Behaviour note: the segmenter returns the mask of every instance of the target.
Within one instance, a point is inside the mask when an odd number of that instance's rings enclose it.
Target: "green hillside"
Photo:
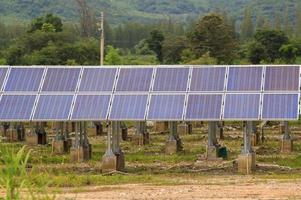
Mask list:
[[[299,0],[288,0],[284,1],[278,0],[88,0],[89,5],[94,9],[94,12],[98,15],[100,11],[105,11],[108,19],[112,24],[118,24],[130,21],[135,22],[149,22],[170,17],[174,19],[184,20],[188,18],[194,18],[205,13],[218,10],[227,12],[229,16],[232,16],[237,19],[241,19],[244,8],[249,7],[254,10],[254,14],[258,11],[272,20],[275,12],[283,13],[287,5],[290,10],[291,17],[295,14],[294,10]],[[75,0],[0,0],[0,17],[6,19],[15,19],[27,21],[46,13],[54,13],[62,17],[66,21],[78,21],[78,15]]]

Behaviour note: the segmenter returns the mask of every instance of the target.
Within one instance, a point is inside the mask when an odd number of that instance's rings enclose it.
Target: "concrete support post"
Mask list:
[[[224,122],[218,122],[218,123],[217,127],[218,125],[219,138],[220,140],[224,140]]]
[[[133,140],[135,144],[140,145],[144,145],[149,144],[149,132],[148,134],[147,129],[146,122],[136,122],[135,127],[136,125],[136,130]]]
[[[242,155],[241,153],[238,157],[238,171],[241,173],[245,174],[249,174],[253,172],[255,170],[256,166],[256,159],[255,152],[253,152],[251,144],[251,136],[253,129],[253,122],[249,121],[245,122],[244,123],[243,131],[244,139],[244,145],[242,151]]]
[[[108,131],[107,148],[106,152],[102,159],[102,172],[107,173],[105,172],[120,171],[124,169],[124,156],[119,144],[120,143],[119,139],[120,129],[120,122],[111,122],[111,123],[110,127]]]
[[[189,122],[184,122],[182,123],[178,123],[177,132],[178,130],[178,135],[183,135],[192,134],[192,124]]]
[[[166,144],[165,152],[168,154],[173,154],[177,152],[182,150],[182,143],[177,131],[177,122],[170,122],[169,125],[169,130],[170,130],[168,138]]]
[[[282,153],[291,153],[293,150],[293,141],[291,137],[289,128],[289,124],[286,120],[285,122],[281,122],[280,126],[280,130],[283,135],[282,136],[280,143],[280,148]]]
[[[52,142],[52,147],[53,153],[57,154],[61,154],[68,153],[70,149],[71,145],[71,140],[68,140],[68,135],[66,125],[67,125],[66,122],[56,122],[55,125],[55,130],[56,136],[54,140]],[[44,131],[40,128],[39,127],[38,136],[42,135],[44,134],[40,133]]]
[[[208,142],[206,150],[206,159],[209,160],[216,160],[218,157],[218,152],[220,147],[218,143],[216,135],[217,135],[218,126],[218,122],[215,122],[211,121],[213,122],[208,122]]]

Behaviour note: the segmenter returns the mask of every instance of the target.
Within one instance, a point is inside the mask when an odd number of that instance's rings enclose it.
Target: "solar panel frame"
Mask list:
[[[2,84],[0,80],[0,93],[3,93],[4,88],[6,84],[10,71],[10,68],[12,67],[8,66],[1,66],[1,69],[7,70],[3,73],[5,73],[3,79]]]
[[[83,67],[75,66],[70,67],[64,66],[47,66],[46,68],[46,72],[40,92],[44,94],[48,94],[63,93],[68,93],[72,94],[79,90],[78,89],[78,88],[82,73]],[[50,72],[50,70],[56,70],[54,69],[72,70],[80,70],[76,73],[78,73],[78,75],[74,77],[74,83],[69,86],[73,88],[70,88],[70,90],[66,88],[67,89],[62,89],[58,90],[51,87],[49,85],[53,84],[51,83],[45,82],[48,81],[47,77]],[[44,88],[47,87],[49,88]],[[74,91],[73,89],[74,87]]]
[[[154,81],[153,86],[151,92],[156,93],[183,93],[188,91],[188,83],[190,68],[190,66],[185,66],[187,65],[182,66],[164,65],[160,65],[162,66],[157,66],[156,69],[154,76]],[[156,87],[156,83],[160,80],[157,80],[158,74],[159,74],[158,71],[164,69],[177,69],[175,70],[183,69],[187,70],[187,85],[185,89],[181,90],[161,89],[157,89]]]
[[[74,102],[71,103],[73,104],[70,112],[70,116],[69,117],[70,121],[107,121],[110,108],[111,101],[112,95],[111,93],[106,93],[108,94],[78,94],[74,95]],[[89,97],[94,96],[99,97],[103,97],[107,96],[109,98],[108,101],[107,109],[105,113],[105,117],[103,118],[101,118],[101,116],[98,118],[86,117],[88,118],[79,118],[73,117],[75,113],[76,105],[76,104],[78,101],[78,97],[83,97],[81,96],[85,96]]]
[[[43,81],[46,68],[42,67],[38,67],[34,66],[30,67],[20,66],[13,66],[15,67],[10,67],[10,69],[8,73],[6,78],[5,85],[3,85],[3,92],[6,93],[16,94],[31,93],[39,93],[41,88],[41,85]],[[33,70],[42,69],[41,74],[36,83],[36,89],[32,88],[34,89],[25,90],[27,89],[16,90],[12,89],[7,89],[10,79],[12,76],[12,70],[20,70],[18,69],[23,70]],[[21,82],[20,84],[22,84]]]
[[[116,85],[114,89],[114,92],[119,93],[141,93],[150,92],[152,87],[152,81],[154,77],[155,69],[155,68],[150,66],[140,67],[131,66],[131,67],[126,66],[124,67],[120,67],[119,69],[118,76],[116,81]],[[144,81],[147,82],[145,87],[146,87],[145,89],[131,88],[119,88],[123,86],[120,86],[120,81],[125,81],[123,82],[131,81],[125,78],[126,76],[122,73],[126,73],[125,70],[135,70],[140,71],[147,70],[151,70],[150,75],[149,80]],[[130,72],[127,73],[131,73],[127,76],[132,75],[136,75],[134,74],[130,74],[132,73]],[[134,77],[132,78],[136,78],[138,77]],[[130,87],[129,84],[128,86]],[[148,89],[147,87],[148,85]]]
[[[36,100],[36,104],[34,108],[34,110],[32,114],[31,121],[37,122],[46,121],[70,121],[70,117],[72,106],[72,105],[74,102],[74,98],[75,94],[63,93],[65,94],[59,93],[55,93],[57,94],[39,94]],[[55,96],[69,97],[73,99],[71,99],[69,109],[67,108],[66,112],[68,112],[68,116],[67,114],[66,118],[46,118],[36,117],[36,114],[38,110],[40,104],[39,104],[41,100],[41,97],[45,97],[44,96],[54,97]]]
[[[146,119],[146,120],[151,121],[183,121],[184,119],[184,113],[186,108],[185,105],[185,101],[187,94],[185,93],[153,93],[149,95],[151,96],[150,97],[149,108],[147,112]],[[151,104],[154,97],[155,96],[183,96],[183,105],[181,117],[177,118],[172,118],[174,119],[168,118],[150,118],[150,109],[152,105],[153,104]]]
[[[91,66],[84,66],[82,69],[82,74],[79,86],[77,92],[81,94],[97,94],[112,93],[114,90],[114,86],[115,82],[118,77],[119,73],[119,68],[117,67],[112,66],[108,66],[104,67],[104,66],[99,67]],[[105,89],[97,90],[85,90],[81,88],[83,83],[85,72],[86,74],[86,70],[90,70],[93,69],[105,70],[110,69],[115,69],[115,72],[113,80],[112,87],[110,90]]]
[[[266,65],[265,68],[264,73],[264,77],[263,92],[266,93],[272,92],[276,93],[287,92],[293,92],[300,91],[300,76],[301,70],[299,65]],[[270,68],[284,68],[287,67],[298,67],[297,72],[298,70],[298,83],[295,84],[298,85],[298,88],[292,89],[287,88],[273,89],[265,88],[270,86],[267,86],[267,80],[268,82],[267,73],[267,69]]]
[[[191,93],[187,94],[187,101],[185,107],[186,107],[185,110],[184,121],[194,122],[195,121],[218,121],[222,119],[223,109],[223,105],[225,93],[221,92],[217,93],[205,92],[207,93],[202,93],[196,92],[198,93]],[[221,97],[221,105],[220,109],[219,116],[218,118],[197,118],[199,119],[193,118],[188,118],[187,116],[189,104],[189,98],[192,96],[217,96],[220,95]]]
[[[265,71],[265,66],[261,65],[229,65],[231,66],[227,67],[226,75],[227,75],[225,86],[225,92],[234,93],[255,93],[262,92],[263,90],[263,86]],[[232,83],[231,76],[231,69],[235,69],[237,70],[238,68],[243,69],[257,68],[261,68],[261,73],[259,73],[260,76],[258,77],[260,82],[259,87],[258,89],[233,89],[229,88],[230,80]],[[234,81],[234,85],[235,85],[235,79]],[[234,87],[236,86],[232,86]],[[237,84],[236,85],[237,87]]]
[[[258,93],[225,93],[224,96],[223,107],[222,120],[225,121],[258,121],[261,119],[261,109],[262,105],[261,101],[262,103],[262,93],[260,92],[256,92]],[[233,117],[226,117],[225,114],[227,112],[225,112],[227,104],[227,96],[229,95],[259,95],[258,104],[258,113],[257,117],[251,118],[253,117],[244,117],[246,118],[240,117],[237,118]]]
[[[194,72],[194,70],[203,70],[205,69],[210,70],[225,69],[225,71],[220,73],[224,73],[222,84],[223,84],[221,89],[192,89],[193,85],[192,83],[194,79],[193,74],[192,75],[191,78],[191,82],[189,86],[189,92],[192,93],[215,93],[224,92],[226,90],[226,86],[225,84],[227,81],[228,70],[228,66],[220,65],[215,65],[205,66],[201,65],[201,66],[194,65],[193,67],[192,65],[192,73]],[[201,85],[200,82],[199,84]]]
[[[32,103],[32,108],[28,110],[29,114],[28,112],[28,116],[27,118],[23,117],[25,118],[1,118],[0,116],[0,122],[27,122],[31,121],[31,117],[34,109],[34,105],[36,100],[38,96],[37,94],[1,94],[0,99],[0,104],[2,103],[3,97],[14,97],[18,96],[27,97],[32,97],[34,99]]]
[[[148,107],[149,99],[149,93],[126,93],[115,93],[112,95],[110,107],[110,111],[107,118],[108,118],[109,121],[145,121]],[[131,117],[133,118],[127,117],[122,117],[118,118],[116,117],[112,117],[113,109],[115,101],[116,97],[120,97],[118,96],[145,96],[146,98],[145,104],[145,108],[143,118],[139,118]]]
[[[292,121],[297,120],[299,119],[300,111],[300,91],[299,93],[295,92],[289,92],[277,93],[271,92],[267,92],[262,94],[262,105],[261,116],[261,120],[276,121]],[[264,116],[265,100],[265,95],[297,95],[297,111],[296,116],[295,118],[291,118],[279,117],[280,118],[266,117]]]

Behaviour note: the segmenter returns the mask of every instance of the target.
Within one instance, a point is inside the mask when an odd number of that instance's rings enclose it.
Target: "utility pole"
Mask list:
[[[104,60],[104,14],[102,11],[101,14],[100,20],[101,20],[99,25],[100,37],[100,64],[102,67]]]

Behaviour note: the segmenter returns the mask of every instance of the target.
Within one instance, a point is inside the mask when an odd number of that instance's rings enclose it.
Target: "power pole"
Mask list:
[[[104,62],[104,14],[102,11],[101,14],[100,20],[101,20],[99,25],[100,37],[100,65],[102,66]]]

